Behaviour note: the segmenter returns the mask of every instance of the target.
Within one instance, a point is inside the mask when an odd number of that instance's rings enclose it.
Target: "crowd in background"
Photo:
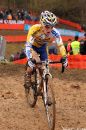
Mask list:
[[[1,19],[6,20],[26,20],[24,19],[28,20],[37,21],[39,20],[39,18],[36,13],[25,11],[27,10],[21,9],[22,10],[18,9],[15,11],[11,9],[0,9],[0,21]]]
[[[20,53],[19,51],[14,54],[11,54],[9,61],[10,59],[10,61],[14,61],[18,60],[23,59],[26,57],[25,50],[23,49],[21,49]]]
[[[82,55],[86,55],[86,32],[84,35],[84,38],[79,41],[79,37],[77,36],[74,37],[74,39],[68,39],[67,43],[64,43],[67,55],[76,55],[81,54]],[[59,54],[58,49],[57,51],[56,45],[51,45],[53,46],[49,46],[49,54],[57,54],[55,55]]]
[[[70,39],[68,39],[68,44],[67,42],[66,50],[68,55],[78,55],[76,54],[86,55],[86,32],[84,35],[84,38],[79,41],[79,37],[77,36],[75,36],[74,40]]]

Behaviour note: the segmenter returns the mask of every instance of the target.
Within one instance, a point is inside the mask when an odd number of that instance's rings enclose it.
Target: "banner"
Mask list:
[[[24,20],[0,20],[0,24],[24,24],[25,23]]]

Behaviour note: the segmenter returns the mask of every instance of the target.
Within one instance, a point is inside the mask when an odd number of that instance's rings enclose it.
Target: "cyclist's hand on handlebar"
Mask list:
[[[67,57],[62,57],[61,61],[64,67],[66,68],[68,65],[68,61]]]

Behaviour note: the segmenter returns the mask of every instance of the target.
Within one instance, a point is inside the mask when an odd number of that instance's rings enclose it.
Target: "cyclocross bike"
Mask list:
[[[38,92],[38,87],[40,87],[39,85],[40,79],[38,78],[39,74],[39,69],[37,68],[34,69],[33,76],[33,80],[31,82],[32,86],[31,84],[31,87],[27,88],[25,88],[25,91],[27,102],[30,106],[30,107],[34,107],[36,104],[38,97],[38,96],[42,96],[42,98],[44,105],[46,113],[48,123],[49,127],[50,130],[54,130],[55,126],[55,111],[56,113],[55,108],[55,100],[53,91],[53,87],[52,84],[48,84],[50,83],[49,79],[53,77],[52,76],[50,73],[49,66],[49,64],[61,63],[63,62],[59,61],[53,61],[45,60],[47,61],[43,61],[36,63],[36,65],[43,64],[44,68],[42,74],[42,80],[41,78],[42,84],[42,91]],[[63,73],[64,71],[64,67],[62,63],[62,71]]]

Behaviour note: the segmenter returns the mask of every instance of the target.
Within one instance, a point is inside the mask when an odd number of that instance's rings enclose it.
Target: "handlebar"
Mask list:
[[[65,69],[64,65],[63,65],[62,61],[51,61],[48,60],[44,61],[36,62],[36,66],[38,64],[46,64],[44,65],[52,64],[61,63],[62,65],[61,69],[62,67],[61,72],[62,73],[63,73]]]
[[[63,73],[65,69],[65,67],[64,67],[62,62],[60,61],[50,61],[49,64],[53,64],[60,63],[62,64],[62,67],[61,72]]]

